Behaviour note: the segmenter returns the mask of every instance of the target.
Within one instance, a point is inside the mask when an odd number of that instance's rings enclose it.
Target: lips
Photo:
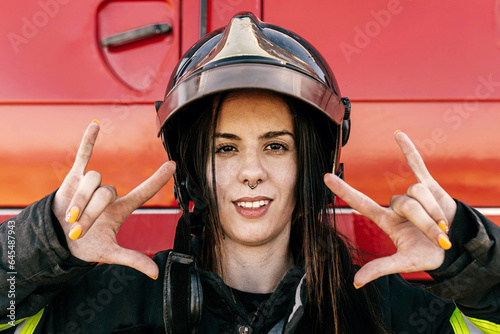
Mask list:
[[[258,201],[250,201],[246,202],[242,201],[240,202],[236,202],[234,203],[240,207],[247,209],[254,209],[265,206],[266,205],[271,201],[269,200],[260,200]]]
[[[272,200],[266,197],[258,197],[254,198],[242,198],[235,201],[233,203],[235,206],[237,212],[242,216],[246,218],[258,218],[264,215],[268,211],[270,204]]]

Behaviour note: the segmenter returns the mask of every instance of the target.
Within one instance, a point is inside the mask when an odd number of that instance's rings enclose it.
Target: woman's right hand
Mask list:
[[[158,278],[159,269],[156,264],[146,255],[140,252],[120,247],[117,243],[116,236],[122,224],[134,211],[157,193],[168,181],[172,176],[175,170],[175,162],[166,162],[148,179],[124,197],[118,197],[115,188],[109,185],[101,185],[101,175],[95,171],[85,172],[99,131],[99,124],[95,121],[88,126],[81,143],[73,166],[60,187],[56,193],[52,209],[64,231],[69,249],[74,256],[84,261],[126,265],[134,268],[153,278]]]

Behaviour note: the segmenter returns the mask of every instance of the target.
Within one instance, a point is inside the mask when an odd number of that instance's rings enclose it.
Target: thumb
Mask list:
[[[159,269],[157,265],[151,258],[144,254],[138,251],[124,248],[116,245],[116,249],[111,252],[108,256],[105,261],[107,263],[117,264],[127,266],[135,269],[143,273],[151,278],[157,280],[159,273]]]
[[[358,270],[354,277],[354,286],[358,289],[370,282],[380,277],[387,275],[405,271],[397,264],[402,262],[397,259],[398,255],[397,253],[388,257],[378,258],[367,263]]]

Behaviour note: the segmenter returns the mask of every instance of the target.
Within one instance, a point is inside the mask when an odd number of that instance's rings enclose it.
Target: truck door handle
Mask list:
[[[102,39],[101,44],[102,47],[117,47],[122,46],[150,38],[160,35],[164,35],[169,34],[172,30],[172,26],[167,23],[159,23],[157,24],[153,24],[119,33]]]

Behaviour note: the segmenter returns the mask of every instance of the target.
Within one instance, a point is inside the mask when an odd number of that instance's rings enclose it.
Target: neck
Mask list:
[[[279,242],[279,241],[257,246],[250,246],[242,245],[231,240],[225,239],[223,247],[225,255],[223,275],[223,279],[228,286],[243,291],[255,293],[270,293],[274,291],[288,270],[293,267],[293,256],[289,247],[288,236],[286,242]]]

